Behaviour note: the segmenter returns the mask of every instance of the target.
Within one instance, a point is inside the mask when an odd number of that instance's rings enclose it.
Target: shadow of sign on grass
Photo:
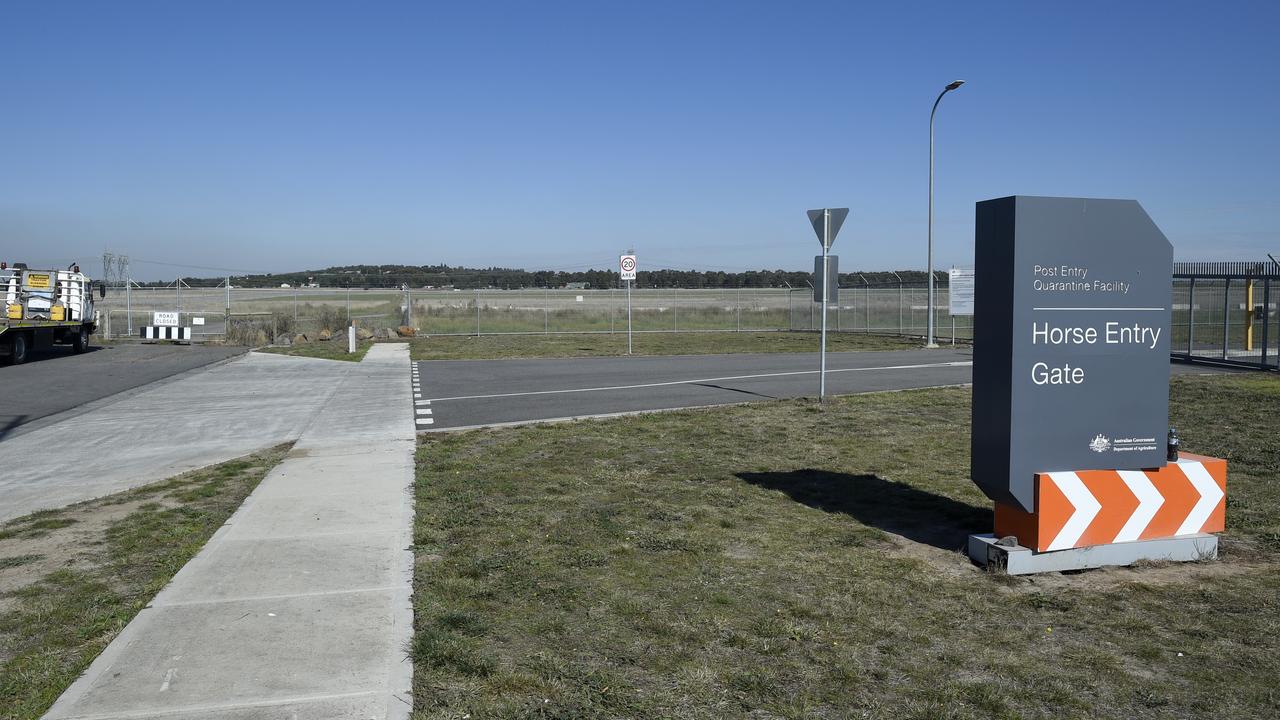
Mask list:
[[[969,534],[983,531],[993,525],[992,509],[975,506],[898,482],[890,481],[871,474],[851,474],[809,469],[800,469],[786,472],[738,473],[737,477],[756,486],[784,492],[797,502],[827,512],[845,514],[866,525],[947,551],[964,548]]]

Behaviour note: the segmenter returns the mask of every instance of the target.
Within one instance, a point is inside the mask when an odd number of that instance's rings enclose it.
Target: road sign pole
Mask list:
[[[822,273],[822,293],[820,353],[820,403],[825,404],[826,343],[827,339],[827,314],[829,298],[829,272],[828,267],[830,236],[830,210],[824,210],[823,254]]]
[[[632,354],[632,319],[631,296],[631,287],[637,276],[637,270],[636,257],[634,249],[629,249],[626,254],[621,256],[619,260],[619,278],[626,284],[627,302],[627,317],[628,355]]]
[[[815,285],[815,293],[821,304],[820,365],[820,403],[825,404],[826,343],[827,339],[828,311],[831,298],[830,289],[830,264],[829,250],[849,212],[848,208],[826,208],[807,211],[808,218],[822,246],[822,252],[820,268],[822,288],[819,294]],[[815,261],[815,274],[819,271]]]

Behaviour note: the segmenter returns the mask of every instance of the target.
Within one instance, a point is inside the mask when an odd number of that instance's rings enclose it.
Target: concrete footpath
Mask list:
[[[209,543],[109,646],[44,716],[51,719],[166,718],[251,720],[271,718],[404,718],[410,714],[412,665],[405,652],[411,637],[412,497],[415,439],[407,344],[376,344],[345,378],[301,436],[289,458],[276,467]]]
[[[13,471],[0,475],[0,522],[45,508],[55,508],[172,477],[185,471],[230,460],[277,444],[298,439],[357,364],[346,362],[260,353],[251,353],[223,364],[150,385],[61,414],[55,423],[0,440],[0,457],[12,460]]]

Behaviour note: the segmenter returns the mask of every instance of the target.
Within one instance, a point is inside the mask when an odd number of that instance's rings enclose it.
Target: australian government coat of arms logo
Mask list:
[[[1111,441],[1105,436],[1099,433],[1089,444],[1089,448],[1093,451],[1099,453],[1105,452],[1111,448]]]

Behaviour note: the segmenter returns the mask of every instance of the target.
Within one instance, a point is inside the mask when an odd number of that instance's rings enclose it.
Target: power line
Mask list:
[[[272,273],[260,270],[255,270],[231,268],[207,266],[187,264],[179,264],[167,262],[133,258],[133,261],[146,264],[188,269],[193,269],[235,273],[243,275],[268,275]]]

